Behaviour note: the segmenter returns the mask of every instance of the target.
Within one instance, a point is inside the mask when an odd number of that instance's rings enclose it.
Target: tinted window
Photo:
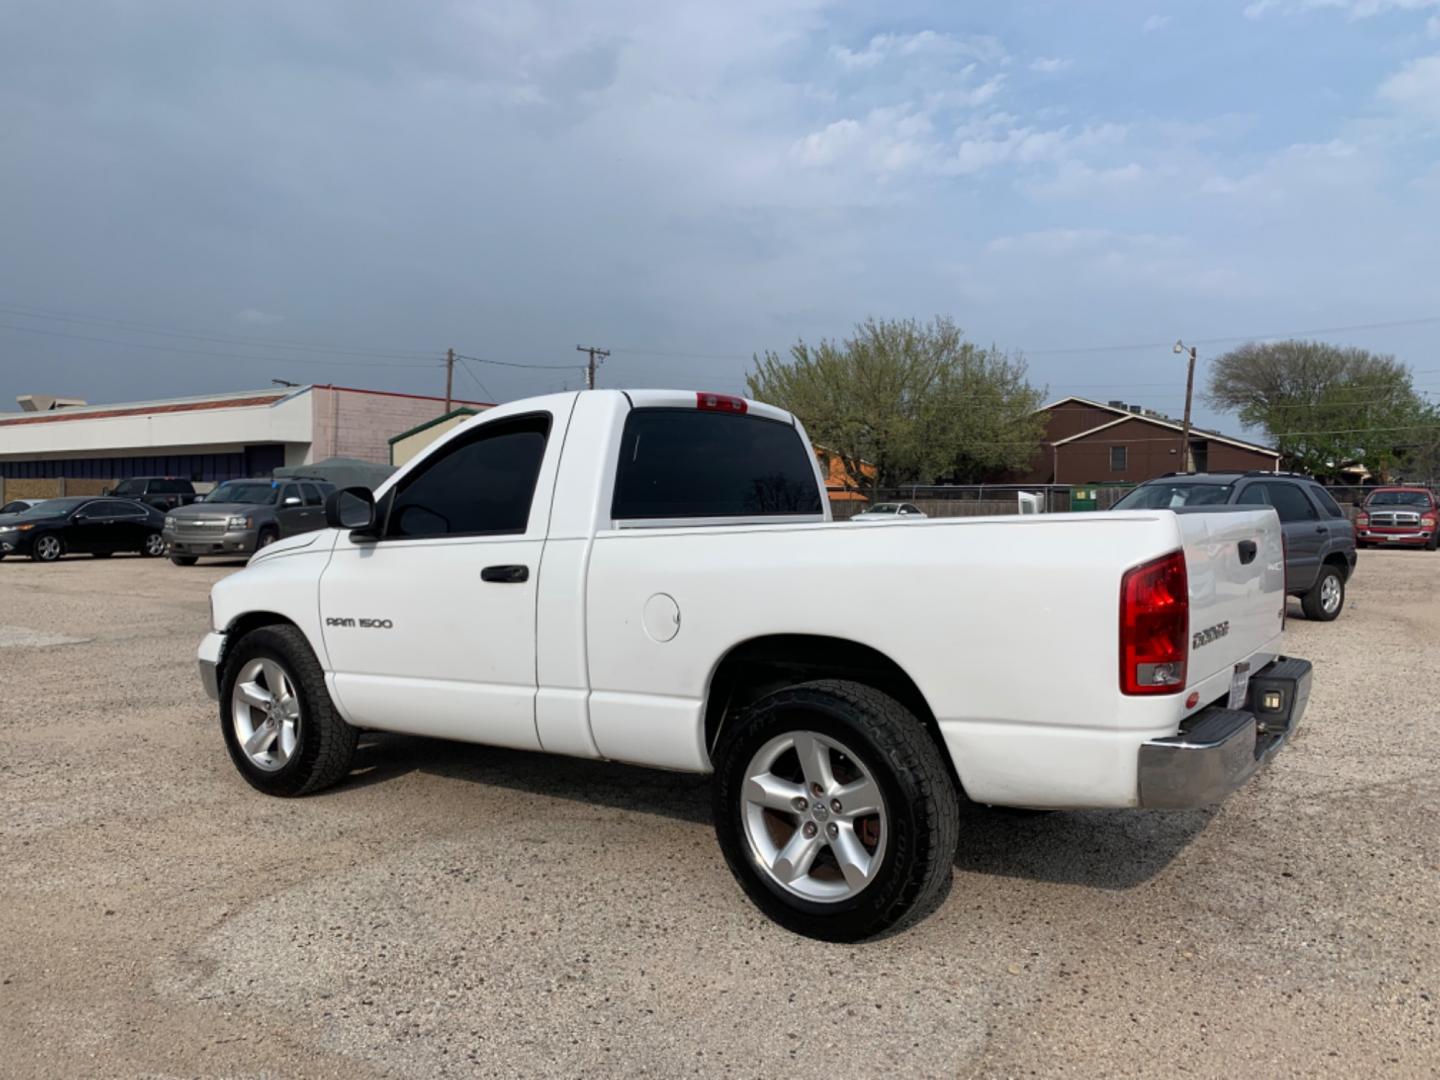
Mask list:
[[[1276,482],[1266,482],[1258,486],[1263,486],[1271,503],[1276,509],[1282,522],[1294,522],[1318,519],[1318,515],[1310,501],[1298,485]]]
[[[17,513],[29,508],[29,503],[17,501],[0,506],[0,513]]]
[[[188,494],[193,493],[193,486],[190,481],[177,479],[161,479],[152,482],[150,488],[151,493],[162,494]]]
[[[550,424],[546,416],[497,421],[477,428],[422,464],[402,482],[393,499],[388,499],[386,537],[423,537],[453,535],[523,534],[526,529]]]
[[[136,517],[143,516],[143,512],[134,504],[128,501],[112,500],[101,500],[87,504],[84,508],[84,513],[91,517]]]
[[[323,501],[322,497],[318,489],[315,485],[308,483],[302,483],[300,487],[305,506],[320,506]]]
[[[810,451],[789,422],[687,409],[636,408],[626,419],[611,515],[617,519],[650,519],[809,514],[821,514],[821,502]]]
[[[279,490],[268,481],[246,482],[227,482],[217,486],[203,500],[210,503],[223,503],[266,504],[274,502]]]
[[[1203,505],[1219,505],[1227,502],[1233,485],[1198,483],[1171,483],[1159,482],[1143,485],[1134,489],[1117,502],[1113,508],[1117,510],[1152,509],[1161,509]]]
[[[140,495],[145,493],[146,489],[146,481],[143,479],[129,479],[120,482],[112,490],[113,493],[119,495]]]
[[[1265,491],[1265,485],[1256,483],[1249,485],[1243,489],[1236,501],[1237,505],[1254,505],[1267,506],[1271,505]]]
[[[1345,516],[1344,512],[1339,505],[1326,490],[1318,485],[1311,485],[1309,489],[1311,494],[1327,516],[1334,518],[1341,518]]]
[[[1368,499],[1366,505],[1376,507],[1388,506],[1393,507],[1406,507],[1416,509],[1428,509],[1431,502],[1429,495],[1424,492],[1412,491],[1382,491],[1374,494]]]

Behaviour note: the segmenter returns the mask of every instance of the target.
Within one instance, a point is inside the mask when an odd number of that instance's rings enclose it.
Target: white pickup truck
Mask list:
[[[768,915],[795,931],[832,940],[860,940],[918,917],[944,897],[957,842],[960,800],[1033,808],[1185,808],[1221,800],[1287,740],[1310,696],[1310,664],[1280,656],[1286,590],[1280,523],[1269,507],[1179,515],[1167,510],[863,524],[832,523],[812,446],[794,416],[755,401],[706,393],[593,391],[533,398],[488,410],[450,432],[376,491],[340,491],[327,504],[328,529],[277,541],[212,590],[212,631],[199,646],[200,668],[235,766],[257,790],[284,797],[312,793],[345,778],[362,728],[715,774],[712,809],[720,847],[741,886]]]

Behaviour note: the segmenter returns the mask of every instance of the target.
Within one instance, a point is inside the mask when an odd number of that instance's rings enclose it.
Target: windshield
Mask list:
[[[145,493],[146,483],[145,479],[127,479],[119,483],[112,489],[111,494],[118,495],[133,495]]]
[[[1398,507],[1427,508],[1431,505],[1430,495],[1421,491],[1381,491],[1372,495],[1365,505],[1369,507],[1390,506]]]
[[[898,506],[895,504],[879,504],[864,512],[872,514],[894,514],[898,512]]]
[[[1117,502],[1112,509],[1119,510],[1176,508],[1180,507],[1206,505],[1220,505],[1226,503],[1233,486],[1229,484],[1193,483],[1156,483],[1143,485],[1134,489]]]
[[[278,489],[268,482],[261,481],[227,482],[218,486],[202,500],[206,503],[270,504],[275,502]]]

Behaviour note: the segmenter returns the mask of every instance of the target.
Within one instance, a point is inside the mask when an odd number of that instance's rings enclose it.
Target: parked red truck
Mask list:
[[[1434,551],[1440,538],[1440,507],[1433,492],[1426,488],[1415,486],[1389,486],[1378,488],[1368,494],[1355,521],[1358,544],[1385,546],[1417,546]]]

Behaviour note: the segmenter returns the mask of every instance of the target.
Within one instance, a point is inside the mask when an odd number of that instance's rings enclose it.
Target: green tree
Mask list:
[[[1347,465],[1360,464],[1378,474],[1396,467],[1425,407],[1414,391],[1409,369],[1393,357],[1320,342],[1291,340],[1278,342],[1246,344],[1219,357],[1211,366],[1207,399],[1216,407],[1234,411],[1247,427],[1265,429],[1290,467],[1317,475],[1331,475]]]
[[[786,358],[767,350],[747,377],[748,395],[796,413],[816,442],[838,456],[858,486],[867,480],[873,496],[881,488],[907,483],[929,483],[940,477],[965,482],[988,480],[1028,465],[1043,433],[1043,418],[1034,413],[1041,403],[1041,391],[1028,384],[1024,359],[967,342],[952,320],[939,316],[926,325],[914,320],[865,320],[844,341],[796,342]]]

